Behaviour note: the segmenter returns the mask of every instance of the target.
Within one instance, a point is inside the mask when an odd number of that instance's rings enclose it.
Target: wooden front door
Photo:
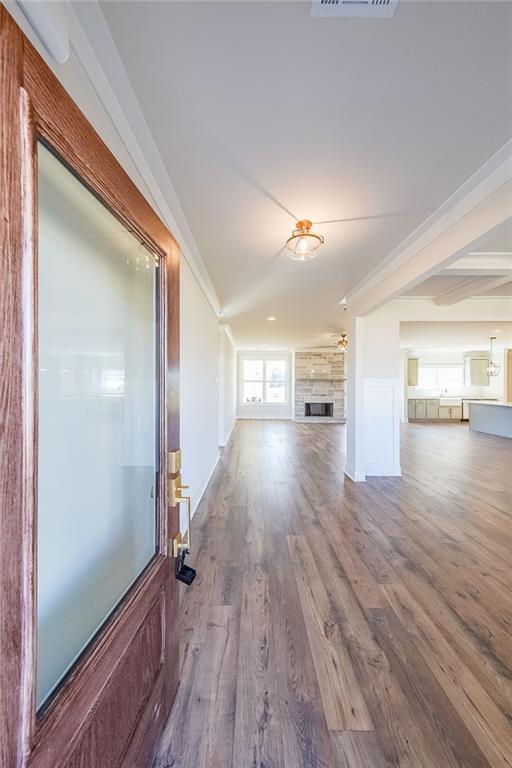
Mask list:
[[[178,667],[178,586],[168,542],[178,531],[178,509],[168,507],[167,453],[179,448],[179,249],[173,238],[3,7],[0,5],[0,238],[1,242],[0,283],[0,764],[1,768],[107,768],[151,765],[154,749],[176,693]]]

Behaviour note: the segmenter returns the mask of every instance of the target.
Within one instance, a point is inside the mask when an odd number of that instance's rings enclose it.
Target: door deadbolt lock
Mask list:
[[[189,486],[182,484],[180,471],[181,467],[181,452],[177,451],[168,454],[168,472],[176,476],[168,478],[169,496],[169,504],[174,507],[180,505],[183,501],[187,506],[187,530],[186,537],[181,534],[181,532],[177,533],[170,542],[172,546],[172,554],[175,559],[175,574],[177,579],[183,583],[190,585],[196,577],[196,570],[185,563],[186,556],[190,553],[191,545],[191,497],[182,493]]]
[[[183,494],[183,490],[187,490],[188,486],[182,484],[180,472],[174,477],[169,478],[169,504],[174,507],[180,505],[183,501],[187,506],[187,529],[186,540],[179,534],[173,538],[173,553],[175,557],[183,549],[191,550],[191,497]]]

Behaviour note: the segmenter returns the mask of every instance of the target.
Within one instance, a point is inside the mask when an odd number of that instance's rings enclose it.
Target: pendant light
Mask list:
[[[496,337],[490,337],[490,360],[488,365],[485,370],[489,377],[493,377],[499,375],[500,370],[500,366],[493,362],[493,343],[496,339]]]
[[[296,227],[293,231],[291,237],[287,240],[286,245],[290,252],[289,257],[295,260],[304,261],[314,258],[315,252],[324,242],[323,236],[316,233],[311,233],[312,222],[309,220],[301,220],[297,222]]]
[[[341,337],[337,343],[337,345],[340,349],[344,350],[348,347],[348,341],[347,334],[342,332]]]

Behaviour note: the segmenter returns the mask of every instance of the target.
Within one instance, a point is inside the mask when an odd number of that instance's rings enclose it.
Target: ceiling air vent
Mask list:
[[[312,0],[311,15],[315,17],[332,17],[387,18],[392,17],[398,4],[398,0]]]

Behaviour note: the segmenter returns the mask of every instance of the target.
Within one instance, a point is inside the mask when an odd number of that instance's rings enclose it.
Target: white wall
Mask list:
[[[293,407],[292,374],[292,355],[289,351],[283,352],[260,352],[246,351],[240,350],[237,356],[237,417],[241,419],[292,419]],[[242,377],[242,360],[245,358],[262,359],[274,359],[285,360],[287,364],[287,401],[284,405],[259,403],[251,404],[245,404],[241,402],[243,388]]]
[[[367,316],[358,316],[349,307],[346,320],[349,339],[347,362],[347,462],[345,472],[354,480],[364,480],[367,475],[400,475],[399,446],[399,430],[404,408],[404,356],[400,348],[400,322],[424,322],[455,323],[488,322],[501,325],[512,320],[512,301],[493,299],[472,299],[448,306],[437,306],[432,300],[400,299],[391,302]]]
[[[226,326],[220,324],[219,331],[219,446],[226,446],[236,421],[236,348]]]
[[[180,437],[182,453],[182,481],[189,485],[193,511],[198,504],[219,457],[218,424],[218,320],[187,263],[183,259],[181,263],[180,288]],[[184,510],[182,510],[182,531],[184,522]]]
[[[69,58],[64,64],[57,64],[42,45],[21,9],[13,0],[4,3],[7,9],[16,22],[81,110],[121,165],[151,204],[155,207],[150,194],[117,130],[85,73],[72,45]]]
[[[218,324],[216,316],[186,260],[181,258],[181,372],[180,376],[181,420],[180,434],[183,453],[183,481],[191,486],[192,503],[195,509],[218,458],[219,431],[218,426]],[[72,47],[69,60],[63,65],[56,64],[44,49],[18,6],[12,1],[6,5],[14,18],[125,170],[157,212],[159,208],[132,159],[131,152],[124,143],[110,116],[98,97]]]

